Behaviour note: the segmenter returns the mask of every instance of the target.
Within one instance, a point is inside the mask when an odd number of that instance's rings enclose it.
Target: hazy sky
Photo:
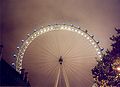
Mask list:
[[[3,33],[2,31],[3,36],[4,52],[4,57],[7,62],[10,63],[15,60],[12,57],[12,55],[16,49],[17,46],[19,45],[20,41],[26,37],[26,34],[32,32],[34,27],[38,26],[42,26],[50,24],[60,23],[73,24],[79,26],[84,29],[86,29],[90,32],[88,33],[95,35],[95,39],[99,40],[100,41],[100,45],[106,49],[106,48],[110,48],[110,44],[111,42],[109,39],[110,36],[114,34],[115,34],[114,28],[116,27],[120,28],[120,0],[2,0],[2,21],[3,29],[2,27]]]

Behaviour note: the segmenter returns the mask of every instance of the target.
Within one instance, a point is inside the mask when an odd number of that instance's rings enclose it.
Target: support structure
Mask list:
[[[59,61],[58,61],[60,65],[59,68],[56,81],[55,84],[55,86],[53,87],[58,87],[59,79],[62,71],[65,82],[66,87],[70,87],[69,83],[65,69],[63,65],[63,60],[62,56],[60,56]]]

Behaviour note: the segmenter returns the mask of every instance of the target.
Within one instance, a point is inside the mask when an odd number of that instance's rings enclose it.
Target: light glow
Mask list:
[[[100,54],[100,52],[97,53]]]
[[[77,32],[77,30],[74,31]]]
[[[84,35],[85,38],[87,35]]]
[[[120,65],[118,68],[117,66],[117,71],[119,71],[120,73]]]
[[[89,39],[89,37],[86,38]]]
[[[33,35],[31,38],[33,39]]]
[[[84,33],[81,33],[82,36]]]
[[[92,42],[92,46],[93,45],[96,43]]]
[[[28,44],[28,41],[25,42]]]
[[[39,31],[37,34],[39,35]]]
[[[78,31],[79,34],[82,32]]]

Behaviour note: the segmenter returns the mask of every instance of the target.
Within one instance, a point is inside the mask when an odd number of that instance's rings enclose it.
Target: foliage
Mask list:
[[[92,70],[93,77],[95,81],[95,82],[98,86],[99,87],[111,87],[115,86],[116,87],[120,87],[120,29],[116,29],[115,27],[115,29],[117,33],[117,34],[115,37],[114,34],[111,38],[110,36],[110,40],[112,40],[112,45],[111,43],[112,49],[111,51],[107,50],[105,54],[104,53],[103,57],[101,61],[98,61],[98,63]]]

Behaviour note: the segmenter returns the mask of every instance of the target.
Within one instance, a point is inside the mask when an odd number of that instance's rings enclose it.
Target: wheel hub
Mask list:
[[[61,57],[60,55],[59,62],[61,66],[63,62],[63,60],[62,55]]]

